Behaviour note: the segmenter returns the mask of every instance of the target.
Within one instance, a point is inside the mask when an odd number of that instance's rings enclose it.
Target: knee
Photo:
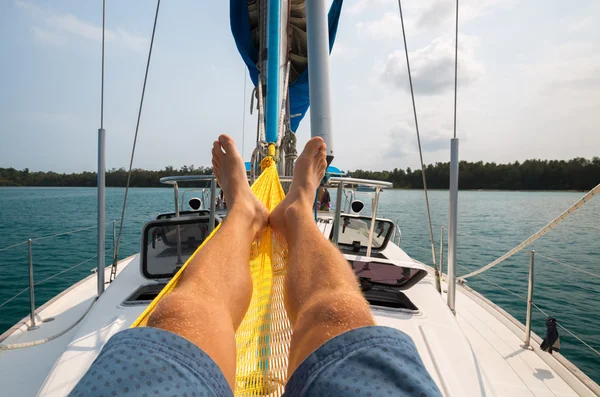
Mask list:
[[[183,323],[188,324],[194,319],[199,318],[205,319],[213,317],[219,316],[219,312],[224,313],[222,302],[215,301],[208,299],[199,299],[192,297],[188,294],[175,290],[164,297],[158,304],[150,316],[147,325],[151,327],[166,329],[176,327]]]
[[[320,326],[328,328],[354,328],[369,325],[374,325],[374,321],[367,302],[361,294],[345,292],[334,292],[320,296],[315,296],[298,314],[297,322],[299,327],[306,326],[304,327]]]

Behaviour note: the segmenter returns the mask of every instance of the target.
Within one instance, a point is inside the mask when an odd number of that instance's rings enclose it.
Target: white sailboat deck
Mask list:
[[[457,316],[453,316],[445,302],[445,295],[440,296],[435,289],[433,276],[429,275],[414,286],[404,292],[419,309],[417,314],[390,309],[374,307],[373,312],[378,324],[398,328],[412,337],[425,365],[445,396],[599,396],[598,386],[588,379],[589,387],[571,372],[577,369],[559,355],[552,356],[538,350],[527,350],[520,347],[522,343],[515,320],[505,317],[504,313],[474,293],[461,286],[457,292]],[[141,277],[138,256],[121,261],[119,275],[81,322],[61,337],[41,345],[21,349],[0,351],[0,382],[3,396],[64,396],[71,390],[97,356],[102,347],[111,336],[129,326],[143,310],[144,306],[122,306],[122,301],[138,287],[149,282]],[[54,317],[54,321],[42,323],[39,329],[28,331],[25,322],[3,340],[3,344],[23,343],[52,336],[69,326],[86,312],[94,298],[96,290],[96,279],[92,276],[77,284],[37,311],[40,320]],[[411,259],[397,246],[389,246],[386,253],[398,260]]]

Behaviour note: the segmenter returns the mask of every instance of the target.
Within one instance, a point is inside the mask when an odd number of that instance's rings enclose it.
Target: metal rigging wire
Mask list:
[[[429,228],[432,257],[436,279],[436,285],[439,291],[441,290],[439,282],[439,271],[436,259],[435,245],[433,233],[432,224],[428,194],[422,150],[418,122],[411,72],[405,31],[401,0],[398,1],[404,45],[406,60],[412,103],[415,125],[422,172],[422,178],[423,182]]]
[[[143,86],[137,120],[132,150],[131,154],[128,174],[121,216],[118,236],[114,254],[111,272],[110,281],[113,281],[116,274],[118,254],[123,230],[123,224],[125,216],[126,205],[127,201],[134,158],[141,117],[143,106],[145,92],[150,64],[156,28],[160,5],[160,0],[157,0],[157,4],[154,21],[151,39],[147,61]]]
[[[104,60],[105,48],[105,10],[106,0],[103,0],[102,17],[102,39],[101,62],[101,102],[100,129],[103,129],[104,101],[104,76],[105,64]]]
[[[454,134],[454,138],[457,138],[457,128],[456,130],[457,122],[457,63],[458,55],[457,57],[458,51],[458,34],[459,12],[459,0],[456,0],[456,10],[455,33],[455,70],[454,103],[454,131],[453,129]]]

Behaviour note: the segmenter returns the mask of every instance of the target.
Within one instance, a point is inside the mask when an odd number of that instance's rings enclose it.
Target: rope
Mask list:
[[[431,246],[432,259],[436,276],[437,277],[439,276],[439,272],[437,264],[431,217],[425,171],[425,167],[423,159],[422,148],[420,137],[414,92],[407,45],[401,2],[401,0],[398,0],[399,9],[401,22],[407,67],[414,117],[417,139],[421,165],[422,169],[422,176],[427,213]]]
[[[284,78],[283,87],[283,95],[280,112],[280,117],[278,129],[278,133],[277,142],[276,146],[279,151],[280,148],[284,133],[283,133],[288,107],[287,105],[289,88],[289,82],[291,62],[288,61]]]
[[[261,170],[264,171],[271,166],[271,164],[275,163],[275,151],[276,153],[275,144],[271,142],[268,146],[268,155],[261,161],[260,166],[261,166]]]
[[[597,193],[600,193],[600,184],[591,190],[579,200],[556,218],[530,237],[499,258],[480,269],[460,277],[462,279],[466,279],[479,274],[495,266],[523,249],[547,233],[571,215],[588,201],[592,199]]]
[[[543,255],[536,251],[536,255],[550,261],[569,267],[575,270],[596,278],[600,278],[600,275],[591,272],[583,269],[578,268],[577,266],[566,263],[554,258]],[[458,233],[470,238],[502,247],[506,248],[506,245],[497,242],[493,240],[487,239],[482,238],[475,236],[462,232]]]
[[[600,356],[600,352],[591,346],[582,339],[565,327],[559,322],[557,320],[557,325],[579,341],[595,353]],[[543,314],[547,317],[550,317],[547,313],[534,303],[532,301],[532,306],[534,307]]]
[[[593,277],[598,278],[600,279],[600,276],[591,272],[579,268],[573,265],[568,264],[553,258],[545,256],[536,251],[536,256],[539,256],[547,260],[566,266],[578,271],[586,274]]]
[[[259,123],[258,130],[258,142],[266,141],[265,130],[265,125],[264,114],[265,116],[264,107],[263,86],[263,81],[262,74],[259,74],[259,79],[257,88],[258,90],[258,117]]]
[[[31,347],[43,344],[49,342],[58,338],[62,336],[71,330],[83,320],[87,315],[95,304],[97,297],[94,297],[91,304],[81,317],[76,320],[73,324],[57,334],[46,338],[34,341],[22,343],[12,344],[0,344],[0,350],[13,350],[23,348]]]
[[[143,86],[137,120],[132,150],[131,154],[128,174],[121,216],[118,236],[116,245],[114,255],[110,279],[111,283],[116,274],[118,257],[123,228],[123,223],[125,216],[125,212],[129,189],[136,146],[144,100],[145,92],[150,64],[152,52],[160,4],[160,0],[157,0],[157,5],[149,50]]]

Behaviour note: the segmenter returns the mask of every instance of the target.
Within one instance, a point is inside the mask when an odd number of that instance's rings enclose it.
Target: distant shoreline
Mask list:
[[[590,190],[567,190],[545,189],[535,190],[495,189],[459,189],[460,192],[518,192],[533,193],[537,192],[576,193],[586,193]],[[0,186],[0,189],[20,189],[24,188],[29,189],[96,189],[96,186]],[[130,189],[170,189],[172,188],[166,185],[164,186],[140,186],[130,187]],[[423,191],[423,188],[390,188],[384,190],[407,191]],[[125,189],[125,186],[107,186],[106,189]],[[448,189],[428,188],[428,191],[443,191],[448,192]],[[181,189],[196,189],[199,187],[189,186],[180,186]],[[373,193],[371,192],[359,192],[357,193]]]
[[[555,192],[578,193],[585,193],[590,190],[582,190],[566,189],[562,190],[556,189],[541,189],[537,190],[533,189],[460,189],[459,187],[459,191],[464,192],[474,192],[478,191],[487,192]],[[393,188],[390,190],[416,190],[421,191],[424,189],[410,188]],[[449,189],[442,189],[436,188],[432,189],[428,188],[428,191],[447,191],[448,193]]]
[[[600,156],[590,160],[583,158],[576,158],[569,160],[529,160],[505,164],[461,161],[459,165],[459,177],[458,186],[464,191],[562,191],[579,192],[588,191],[600,183]],[[94,187],[97,182],[96,172],[63,173],[32,171],[28,169],[0,168],[0,186],[61,187]],[[421,169],[396,168],[380,171],[362,170],[344,171],[354,178],[389,182],[397,189],[423,189],[424,182]],[[163,187],[159,180],[166,176],[213,175],[213,170],[209,167],[197,167],[193,165],[185,165],[178,169],[168,166],[161,170],[147,170],[136,168],[131,171],[130,187]],[[439,163],[425,165],[426,184],[430,190],[447,190],[449,185],[450,163]],[[124,168],[106,170],[106,186],[123,187],[129,182],[129,172]],[[180,183],[181,188],[192,184]]]

